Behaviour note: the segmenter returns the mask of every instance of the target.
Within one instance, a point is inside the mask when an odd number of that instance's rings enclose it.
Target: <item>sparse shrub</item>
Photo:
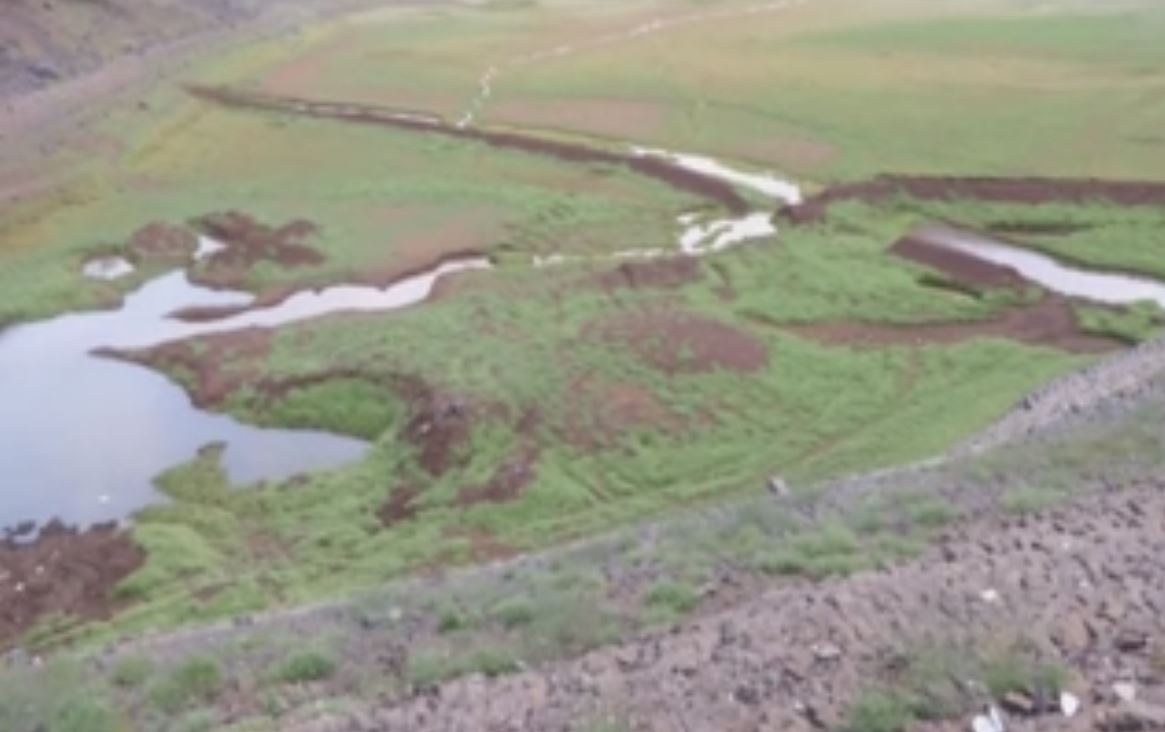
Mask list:
[[[910,507],[910,517],[913,523],[928,528],[936,528],[950,523],[956,516],[955,511],[949,506],[934,499],[926,499]]]
[[[223,684],[222,675],[218,665],[214,660],[207,658],[193,658],[188,660],[159,682],[151,691],[150,697],[155,706],[167,713],[174,713],[197,701],[211,701]]]
[[[115,665],[111,677],[114,684],[123,688],[130,689],[140,687],[149,677],[155,668],[153,662],[143,656],[131,656],[122,659]]]
[[[526,598],[510,598],[499,603],[493,610],[493,615],[501,624],[510,629],[530,624],[535,619],[535,610],[531,603]]]
[[[329,656],[319,651],[302,651],[285,660],[283,664],[276,670],[275,678],[279,681],[285,683],[306,683],[320,681],[329,678],[334,674],[336,667],[335,661]]]
[[[909,700],[899,693],[887,690],[866,691],[858,697],[848,711],[843,728],[845,732],[905,732],[915,719]]]
[[[455,603],[451,601],[444,601],[436,607],[437,619],[437,629],[439,633],[445,634],[468,629],[471,625],[469,616]]]
[[[684,614],[696,609],[701,599],[699,591],[690,585],[665,581],[657,584],[650,590],[646,597],[646,602],[649,607],[663,608],[677,614]]]
[[[58,710],[48,728],[53,732],[119,732],[124,728],[117,716],[108,706],[99,701],[77,697],[66,700]]]
[[[1063,498],[1058,492],[1050,489],[1026,487],[1016,490],[1005,495],[1002,500],[1003,506],[1007,512],[1015,514],[1026,514],[1040,511],[1055,505]]]

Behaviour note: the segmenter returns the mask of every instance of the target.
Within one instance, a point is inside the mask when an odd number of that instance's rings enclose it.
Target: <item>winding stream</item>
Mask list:
[[[947,226],[932,225],[918,229],[916,236],[934,245],[958,251],[988,262],[1013,269],[1025,278],[1051,291],[1067,296],[1112,305],[1128,305],[1149,300],[1165,309],[1165,283],[1145,277],[1073,267],[1043,253],[1013,245],[979,234]]]

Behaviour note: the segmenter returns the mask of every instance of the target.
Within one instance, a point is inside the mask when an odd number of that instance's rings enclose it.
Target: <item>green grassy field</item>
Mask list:
[[[716,3],[636,2],[614,8],[552,2],[464,13],[440,12],[338,25],[278,63],[252,65],[232,79],[284,93],[367,101],[433,111],[457,120],[477,94],[477,79],[493,65],[499,71],[479,119],[484,124],[524,126],[660,145],[772,166],[812,179],[858,178],[881,172],[1095,175],[1104,177],[1161,178],[1165,142],[1156,131],[1165,123],[1160,42],[1165,14],[1150,2],[1107,10],[1068,4],[1044,13],[1007,1],[955,5],[902,1],[873,4],[843,0],[827,0],[749,13],[754,4],[724,0]],[[674,23],[657,32],[628,35],[631,30],[657,20]]]
[[[678,213],[708,205],[650,179],[601,166],[577,165],[399,130],[217,108],[166,88],[141,115],[114,114],[103,128],[113,140],[52,204],[22,206],[0,226],[0,324],[107,304],[158,270],[148,267],[117,285],[85,282],[78,272],[88,254],[122,252],[131,233],[151,220],[178,224],[214,211],[240,210],[274,226],[302,217],[318,224],[323,264],[286,270],[267,260],[245,272],[245,286],[256,291],[356,280],[383,280],[469,248],[494,255],[495,270],[463,277],[442,298],[405,312],[326,319],[280,330],[262,355],[230,354],[217,368],[251,375],[219,407],[254,423],[328,429],[369,439],[374,448],[359,464],[279,484],[234,490],[211,450],[159,478],[159,488],[173,500],[136,515],[132,534],[150,552],[146,565],[116,590],[129,603],[99,634],[165,627],[339,595],[414,571],[523,552],[715,500],[757,492],[774,472],[801,484],[934,455],[987,424],[1038,385],[1093,358],[995,337],[940,343],[829,344],[791,330],[816,324],[978,323],[1030,298],[1025,292],[971,293],[934,286],[934,275],[887,254],[886,249],[923,216],[978,223],[1055,220],[1082,224],[1064,236],[1030,235],[1023,240],[1082,261],[1160,273],[1159,211],[948,204],[838,205],[826,222],[700,260],[691,277],[665,287],[625,287],[611,261],[533,269],[531,256],[675,247]],[[1165,144],[1154,131],[1165,118],[1155,9],[1064,13],[1045,23],[1005,0],[973,6],[828,0],[753,14],[737,0],[606,5],[554,2],[411,10],[350,19],[200,63],[183,79],[434,111],[454,120],[470,106],[485,68],[503,66],[477,121],[620,145],[629,140],[788,170],[812,184],[888,171],[1161,177]],[[419,398],[401,391],[402,380],[421,384],[470,414],[438,470],[427,464],[425,440],[413,436]],[[1157,330],[1156,313],[1079,308],[1083,327],[1136,342]],[[384,527],[378,514],[400,492],[411,493],[410,516]],[[653,19],[716,14],[635,37],[626,33]],[[483,501],[483,490],[521,472],[520,487]],[[659,593],[657,606],[686,604],[674,587]],[[172,363],[161,365],[176,380],[191,384],[191,373]],[[505,62],[550,49],[535,61]]]
[[[597,282],[612,266],[585,265],[534,271],[522,265],[469,276],[453,295],[401,313],[332,318],[279,330],[264,357],[217,349],[220,373],[252,373],[269,383],[314,383],[277,394],[244,385],[229,396],[224,408],[250,422],[324,428],[374,439],[375,449],[358,465],[278,486],[231,490],[211,453],[163,477],[159,485],[175,503],[141,512],[133,532],[150,554],[147,565],[121,587],[136,603],[115,621],[116,628],[152,627],[329,596],[385,580],[416,567],[477,561],[492,551],[525,551],[715,499],[763,491],[765,478],[775,472],[802,483],[931,456],[995,418],[1044,380],[1088,362],[1088,357],[987,338],[954,345],[908,344],[861,348],[820,344],[787,333],[781,325],[843,320],[900,323],[983,320],[1025,295],[1001,292],[978,298],[921,284],[923,270],[884,253],[909,218],[881,217],[864,205],[845,205],[824,225],[787,231],[783,239],[727,252],[700,265],[697,279],[676,289],[608,287]],[[421,379],[436,392],[456,398],[472,416],[445,472],[427,470],[423,446],[407,438],[417,407],[397,386],[401,377]],[[765,355],[764,362],[743,371],[708,359],[699,331],[667,331],[676,314],[724,329]],[[530,480],[516,495],[497,501],[464,501],[467,490],[486,484],[527,446],[536,445]],[[383,528],[377,513],[405,485],[415,492],[412,517]],[[643,319],[661,330],[637,343],[603,335]],[[679,338],[674,368],[662,368],[651,355]],[[181,366],[172,366],[177,379],[190,378]],[[328,381],[330,371],[358,372]]]

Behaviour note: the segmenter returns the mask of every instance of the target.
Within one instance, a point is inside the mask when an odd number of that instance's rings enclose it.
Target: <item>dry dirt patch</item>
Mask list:
[[[42,528],[36,537],[25,544],[10,538],[0,542],[0,649],[13,643],[42,620],[64,617],[90,620],[107,618],[122,604],[114,595],[113,588],[142,564],[146,556],[144,550],[130,539],[127,532],[111,524],[99,525],[84,531],[73,529],[54,521]]]
[[[763,342],[748,333],[726,323],[689,312],[666,310],[652,310],[600,321],[586,328],[586,334],[631,351],[643,362],[670,375],[685,373],[704,373],[717,370],[751,373],[764,369],[768,363],[768,348]]]

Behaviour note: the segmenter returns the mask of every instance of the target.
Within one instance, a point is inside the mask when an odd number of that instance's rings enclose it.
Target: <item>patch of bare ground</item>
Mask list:
[[[51,620],[95,620],[107,618],[125,603],[117,598],[113,589],[145,561],[145,551],[131,540],[127,532],[111,524],[100,525],[81,531],[54,521],[41,528],[39,533],[25,541],[8,538],[0,543],[0,649],[6,648],[41,622]],[[29,533],[36,530],[26,525],[20,533]]]
[[[768,363],[768,348],[762,341],[735,326],[690,312],[656,309],[607,318],[584,328],[584,335],[597,338],[630,351],[646,364],[668,374],[701,373],[717,370],[751,373],[765,368]]]
[[[1074,505],[1021,517],[995,513],[944,530],[933,547],[912,561],[821,583],[790,580],[683,624],[575,658],[493,679],[473,675],[397,700],[377,700],[333,714],[316,706],[280,726],[292,732],[345,732],[466,729],[560,732],[608,722],[615,729],[669,732],[676,730],[787,730],[842,729],[853,703],[867,691],[903,684],[903,669],[922,658],[945,663],[923,681],[936,689],[949,682],[942,668],[957,669],[961,661],[975,655],[996,659],[1005,673],[1017,673],[1018,651],[1066,671],[1063,684],[1080,705],[1070,719],[1061,712],[1059,698],[1021,683],[1014,692],[996,697],[1010,731],[1156,729],[1165,700],[1165,678],[1160,671],[1165,575],[1165,493],[1158,484],[1142,484],[1124,491],[1097,494]],[[961,697],[954,710],[933,696],[915,698],[934,719],[917,729],[962,731],[993,696],[982,683],[959,686]],[[733,594],[732,577],[725,576],[706,587],[707,595]]]
[[[271,385],[262,378],[259,365],[270,352],[272,332],[265,329],[252,328],[166,343],[148,348],[132,351],[104,349],[99,354],[141,364],[160,371],[183,375],[183,384],[195,405],[203,409],[221,407],[231,394],[246,386],[269,389]]]
[[[870,180],[838,185],[806,198],[802,203],[785,207],[780,211],[783,217],[795,223],[810,223],[823,220],[830,205],[844,201],[860,201],[870,203],[882,203],[896,196],[904,195],[923,200],[965,199],[1033,205],[1056,202],[1083,203],[1100,200],[1126,206],[1165,206],[1165,182],[1118,181],[1091,179],[1008,178],[911,176],[886,174]]]
[[[585,375],[572,381],[568,390],[569,399],[565,400],[565,411],[555,428],[562,439],[569,444],[586,451],[594,451],[617,446],[629,432],[644,429],[673,432],[683,429],[685,420],[668,408],[648,389],[641,385],[623,382],[610,382],[595,376]]]
[[[463,487],[456,500],[457,506],[470,506],[480,503],[505,503],[519,498],[536,476],[537,463],[541,452],[541,446],[538,436],[538,429],[542,420],[537,410],[527,410],[519,419],[515,427],[518,443],[507,459],[500,464],[485,483]]]
[[[599,275],[596,280],[604,289],[611,290],[622,288],[638,289],[647,288],[676,289],[688,284],[699,281],[703,278],[702,263],[697,257],[669,257],[638,261],[628,261],[620,264],[612,270]]]
[[[899,240],[889,251],[896,255],[938,271],[964,286],[976,289],[991,288],[1021,288],[1029,283],[1017,271],[947,247],[939,246],[920,236],[909,235]]]
[[[206,215],[197,221],[197,225],[209,235],[227,246],[209,256],[198,270],[193,273],[192,279],[212,286],[244,289],[252,267],[261,262],[269,262],[285,268],[310,267],[324,263],[324,255],[306,243],[320,231],[314,223],[301,219],[276,227],[261,223],[247,214],[234,211]]]
[[[152,222],[141,227],[132,234],[127,245],[131,258],[135,260],[157,261],[172,264],[185,264],[197,249],[198,239],[194,232],[184,227],[161,222]]]
[[[861,346],[947,344],[979,338],[995,337],[1041,346],[1048,346],[1075,353],[1106,353],[1122,350],[1128,345],[1118,339],[1089,334],[1081,330],[1069,300],[1049,294],[1035,304],[1012,307],[991,320],[908,324],[885,324],[854,321],[826,322],[783,326],[787,331],[822,343]]]

